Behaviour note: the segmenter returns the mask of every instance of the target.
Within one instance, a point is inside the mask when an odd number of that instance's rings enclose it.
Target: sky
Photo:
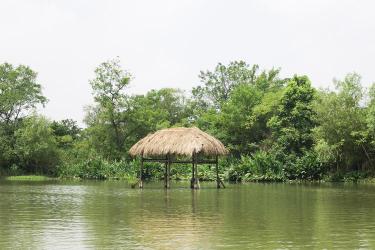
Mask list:
[[[286,77],[295,74],[304,74],[309,76],[314,86],[324,88],[332,86],[332,78],[343,78],[347,73],[356,72],[362,75],[364,87],[375,81],[375,15],[375,1],[357,0],[231,0],[224,1],[218,0],[139,0],[135,1],[119,0],[0,0],[0,63],[8,62],[15,65],[22,64],[29,66],[38,73],[38,81],[43,87],[43,93],[50,100],[40,112],[50,118],[56,120],[70,118],[77,120],[81,125],[84,114],[84,107],[93,103],[89,82],[94,76],[94,70],[100,63],[116,57],[120,58],[122,67],[130,72],[135,77],[127,91],[132,94],[142,94],[152,89],[167,87],[179,88],[188,91],[193,87],[199,85],[198,75],[201,70],[212,70],[218,62],[225,63],[236,60],[244,60],[250,64],[258,64],[262,69],[281,68],[281,75]]]

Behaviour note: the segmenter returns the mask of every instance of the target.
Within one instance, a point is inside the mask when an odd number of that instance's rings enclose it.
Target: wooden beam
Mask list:
[[[181,160],[182,161],[176,160],[172,160],[168,161],[167,159],[148,159],[144,158],[144,162],[158,162],[163,163],[168,162],[172,163],[187,164],[192,164],[193,162],[194,161],[185,160],[187,161]],[[197,164],[215,164],[216,162],[217,161],[207,160],[198,160],[194,163]]]
[[[163,163],[169,161],[166,159],[158,159],[154,158],[156,159],[150,158],[144,158],[144,161],[147,162],[159,162]]]
[[[195,161],[195,164],[215,164],[215,161],[205,160],[200,160]],[[173,161],[173,163],[188,164],[194,163],[191,161]]]

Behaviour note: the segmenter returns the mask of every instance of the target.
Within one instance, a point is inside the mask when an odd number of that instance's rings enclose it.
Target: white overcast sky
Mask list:
[[[73,118],[81,123],[84,115],[83,107],[92,103],[91,92],[88,80],[92,78],[95,67],[103,61],[119,56],[123,67],[131,72],[135,78],[128,92],[135,93],[144,93],[153,88],[172,87],[188,90],[199,84],[198,75],[200,70],[213,69],[218,62],[227,63],[233,60],[244,60],[251,64],[259,64],[261,68],[281,67],[283,77],[296,73],[308,75],[316,87],[325,87],[330,85],[334,77],[341,78],[347,73],[355,71],[363,76],[363,82],[366,87],[375,80],[375,1],[355,0],[350,1],[340,0],[258,0],[239,1],[199,0],[193,1],[177,0],[123,1],[105,0],[55,0],[0,0],[0,63],[26,64],[39,73],[38,80],[42,85],[44,93],[50,101],[42,113],[53,119]]]

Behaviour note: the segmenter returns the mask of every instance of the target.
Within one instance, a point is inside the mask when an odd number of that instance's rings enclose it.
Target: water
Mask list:
[[[123,182],[97,182],[93,181],[81,182],[28,182],[0,181],[0,249],[11,248],[45,249],[72,248],[179,249],[249,249],[260,248],[275,249],[302,248],[375,249],[375,185],[321,184],[243,184],[229,185],[226,189],[216,190],[214,183],[203,183],[201,190],[193,191],[188,188],[189,183],[172,183],[172,190],[164,190],[161,183],[148,183],[144,190],[130,189],[128,184]]]

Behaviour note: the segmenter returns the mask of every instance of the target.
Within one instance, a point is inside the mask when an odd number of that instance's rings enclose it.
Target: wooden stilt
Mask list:
[[[171,157],[170,155],[166,155],[166,158],[153,159],[141,157],[140,167],[139,172],[139,178],[137,182],[131,184],[131,188],[135,188],[138,184],[139,188],[143,188],[144,182],[144,162],[157,162],[164,163],[164,187],[169,189],[171,186],[171,167],[172,163],[181,163],[185,164],[192,163],[192,174],[190,182],[190,187],[193,189],[199,189],[200,187],[199,179],[198,174],[198,164],[214,164],[216,172],[216,180],[217,188],[225,188],[224,182],[220,179],[219,175],[219,171],[218,156],[216,156],[216,159],[200,159],[194,152],[191,160],[181,160]],[[150,169],[145,169],[148,170]]]
[[[143,175],[142,177],[143,169],[143,156],[141,159],[140,171],[139,182],[139,188],[143,188]]]
[[[167,178],[168,167],[168,163],[166,161],[164,164],[165,171],[164,169],[164,187],[167,188],[168,187],[167,182],[168,184],[167,180],[168,176]]]
[[[197,155],[193,154],[193,163],[195,168],[194,181],[194,189],[199,189],[200,187],[198,175],[198,166],[196,162],[196,156]]]
[[[220,179],[220,182],[223,188],[225,188],[224,182]]]
[[[167,167],[167,189],[171,188],[170,187],[170,170],[171,164],[168,160]]]
[[[216,156],[216,166],[215,164],[216,170],[216,176],[217,188],[220,188],[220,180],[219,176],[218,163],[218,156]]]
[[[192,190],[194,188],[194,184],[195,180],[194,173],[195,169],[194,162],[192,164],[192,177],[190,182],[190,186]]]
[[[198,166],[199,165],[195,164],[195,178],[194,189],[199,189],[200,187],[198,173]]]

